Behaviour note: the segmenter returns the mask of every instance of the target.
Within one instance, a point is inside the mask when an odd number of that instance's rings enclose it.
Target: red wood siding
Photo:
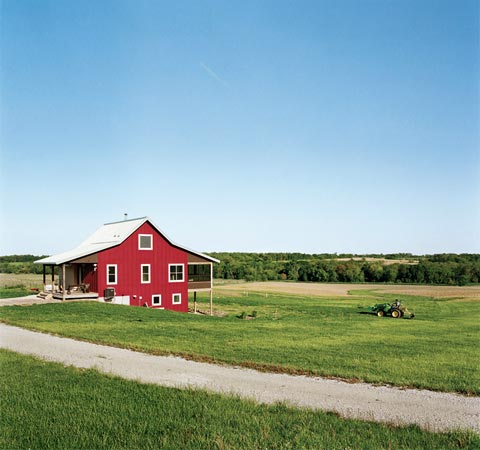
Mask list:
[[[82,278],[81,283],[87,284],[91,285],[89,287],[90,292],[98,292],[97,276],[97,272],[96,267],[92,264],[86,264],[82,266],[84,271],[83,276],[83,280]]]
[[[172,246],[147,222],[146,222],[119,246],[103,251],[98,254],[97,278],[99,296],[103,296],[104,288],[113,287],[117,296],[130,296],[130,305],[142,306],[146,304],[151,307],[159,307],[152,305],[152,295],[162,295],[162,308],[186,312],[188,308],[188,253]],[[169,264],[184,264],[184,282],[169,282]],[[153,234],[153,250],[139,250],[138,245],[138,234]],[[117,285],[112,285],[107,284],[106,266],[111,264],[117,264]],[[150,284],[141,283],[141,264],[150,264]],[[181,304],[172,304],[172,294],[181,294]]]

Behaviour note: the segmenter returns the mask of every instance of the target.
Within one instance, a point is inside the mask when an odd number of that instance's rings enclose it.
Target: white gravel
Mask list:
[[[283,402],[295,406],[336,412],[343,417],[396,424],[416,424],[424,429],[432,431],[445,431],[457,429],[480,431],[480,397],[466,397],[454,394],[411,389],[402,389],[384,386],[374,386],[363,383],[349,383],[327,379],[258,372],[254,370],[189,361],[176,357],[162,357],[111,347],[93,344],[30,331],[21,328],[0,324],[0,347],[81,368],[94,368],[102,372],[141,382],[181,388],[197,388],[219,393],[236,395],[263,403]]]

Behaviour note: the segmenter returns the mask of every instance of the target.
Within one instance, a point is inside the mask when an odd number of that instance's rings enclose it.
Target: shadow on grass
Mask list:
[[[377,316],[377,313],[373,312],[362,311],[358,311],[357,313],[362,315]],[[391,315],[385,315],[381,317],[378,318],[383,318],[394,319]],[[408,316],[404,315],[400,318],[405,319],[412,319],[416,316],[410,317],[406,317]]]

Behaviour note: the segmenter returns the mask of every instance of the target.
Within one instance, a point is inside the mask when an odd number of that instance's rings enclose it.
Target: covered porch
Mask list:
[[[61,300],[78,299],[94,299],[98,298],[97,267],[98,256],[95,254],[84,258],[59,264],[43,264],[43,285],[45,294],[51,294],[53,298]],[[49,284],[47,284],[47,266],[51,278]],[[56,268],[58,268],[58,280],[55,279],[56,275]]]
[[[188,293],[193,292],[194,313],[197,313],[197,292],[201,292],[206,291],[210,293],[210,315],[213,315],[213,263],[202,258],[196,255],[189,254],[188,261]]]

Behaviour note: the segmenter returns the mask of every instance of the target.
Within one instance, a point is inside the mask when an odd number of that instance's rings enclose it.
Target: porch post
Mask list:
[[[197,311],[197,293],[198,292],[194,291],[194,313],[198,312]]]
[[[43,269],[43,292],[46,292],[46,268],[45,264],[42,265]]]
[[[55,266],[53,265],[51,265],[51,282],[52,296],[54,292],[54,276]]]
[[[65,301],[66,297],[66,285],[65,280],[66,276],[65,265],[65,264],[66,263],[62,264],[62,301]]]
[[[213,316],[213,292],[211,288],[210,291],[210,315]]]
[[[210,315],[213,316],[213,263],[210,263]]]

